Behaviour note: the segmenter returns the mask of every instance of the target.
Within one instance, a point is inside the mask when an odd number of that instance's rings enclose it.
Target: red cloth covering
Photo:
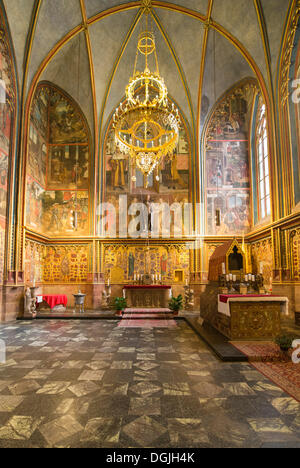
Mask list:
[[[268,295],[250,294],[248,295],[220,295],[220,302],[227,303],[230,298],[251,298],[268,297],[272,297],[270,294]],[[277,296],[273,296],[274,297],[276,297]]]
[[[55,306],[59,305],[62,305],[66,307],[68,300],[66,295],[43,295],[43,301],[47,303],[50,307],[52,310]]]
[[[122,289],[171,289],[171,286],[163,285],[127,285]]]

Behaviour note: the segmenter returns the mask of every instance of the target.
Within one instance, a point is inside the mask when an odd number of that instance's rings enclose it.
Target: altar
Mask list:
[[[232,340],[249,339],[274,339],[281,331],[281,315],[288,315],[288,299],[285,297],[281,297],[269,295],[250,294],[248,295],[230,295],[220,294],[218,297],[218,327],[220,331]]]
[[[172,289],[171,286],[163,285],[126,285],[123,289],[127,302],[128,307],[133,308],[156,308],[163,309],[167,308],[171,297],[171,293]]]

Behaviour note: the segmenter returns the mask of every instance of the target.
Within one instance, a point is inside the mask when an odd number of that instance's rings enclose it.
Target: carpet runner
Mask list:
[[[231,342],[231,344],[247,356],[250,364],[266,377],[270,379],[274,383],[300,403],[300,364],[293,364],[291,357],[292,352],[287,355],[283,354],[279,349],[278,346],[271,342]]]

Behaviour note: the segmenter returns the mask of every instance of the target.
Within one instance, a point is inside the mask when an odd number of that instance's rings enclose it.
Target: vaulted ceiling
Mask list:
[[[67,91],[81,106],[87,117],[92,131],[104,128],[111,113],[123,97],[126,84],[133,70],[137,40],[140,29],[141,1],[128,0],[4,0],[15,52],[19,82],[25,101],[33,86],[42,80],[51,81]],[[171,95],[179,105],[192,129],[197,127],[201,98],[205,97],[206,108],[202,115],[202,123],[213,103],[230,87],[245,77],[258,77],[270,93],[275,83],[280,46],[290,0],[192,0],[157,1],[152,0],[156,39],[160,69]]]

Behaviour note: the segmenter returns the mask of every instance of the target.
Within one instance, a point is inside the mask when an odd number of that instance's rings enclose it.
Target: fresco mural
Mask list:
[[[73,192],[71,191],[45,191],[42,196],[42,209],[43,213],[41,222],[43,232],[46,232],[57,235],[66,235],[71,234],[76,235],[80,235],[88,232],[88,201],[89,199],[88,192],[82,191]]]
[[[33,178],[27,177],[26,213],[27,225],[41,233],[60,235],[80,235],[88,232],[88,206],[89,196],[87,191],[45,191]]]
[[[88,189],[89,175],[89,151],[88,146],[68,145],[62,146],[51,146],[49,150],[48,170],[47,177],[47,188],[53,190],[63,187],[70,190],[83,189]]]
[[[184,244],[180,245],[174,245],[167,247],[160,246],[156,247],[132,246],[114,245],[106,247],[104,257],[105,278],[113,283],[121,283],[127,280],[133,280],[135,275],[143,275],[147,273],[154,275],[161,275],[163,281],[171,283],[178,282],[183,283],[185,279],[189,278],[189,251]]]
[[[47,149],[48,130],[47,126],[48,116],[48,109],[49,93],[47,89],[41,88],[36,95],[33,102],[29,130],[28,159],[28,174],[35,180],[44,187],[46,183],[46,171]]]
[[[27,173],[26,224],[31,228],[39,232],[57,236],[62,235],[84,235],[89,233],[88,213],[89,207],[89,180],[90,160],[89,131],[82,113],[74,102],[51,84],[45,83],[38,87],[31,110],[29,137]]]
[[[88,142],[88,132],[87,125],[83,118],[83,115],[77,106],[61,93],[53,88],[52,90],[49,108],[49,118],[50,144],[84,143]]]
[[[11,145],[13,134],[14,119],[16,102],[16,88],[15,77],[9,42],[5,24],[0,10],[0,284],[3,284],[6,225],[8,190],[8,180],[12,145]]]
[[[206,190],[207,234],[212,235],[239,234],[248,232],[251,226],[250,205],[250,174],[248,144],[250,112],[253,101],[255,86],[246,84],[237,88],[223,99],[217,107],[210,120],[205,139],[206,149],[205,159],[206,165]],[[220,210],[221,226],[216,226],[216,210]]]
[[[142,172],[132,167],[129,157],[119,152],[115,144],[114,132],[109,125],[106,136],[104,148],[105,152],[105,188],[104,201],[111,203],[116,207],[117,216],[118,218],[119,195],[127,195],[128,207],[133,203],[166,203],[171,204],[175,202],[182,203],[188,203],[190,194],[190,170],[191,148],[187,131],[182,124],[178,146],[175,155],[166,157],[161,163],[159,170],[157,169],[150,177],[145,177]],[[117,235],[119,227],[117,221]],[[171,226],[172,232],[175,226]]]

